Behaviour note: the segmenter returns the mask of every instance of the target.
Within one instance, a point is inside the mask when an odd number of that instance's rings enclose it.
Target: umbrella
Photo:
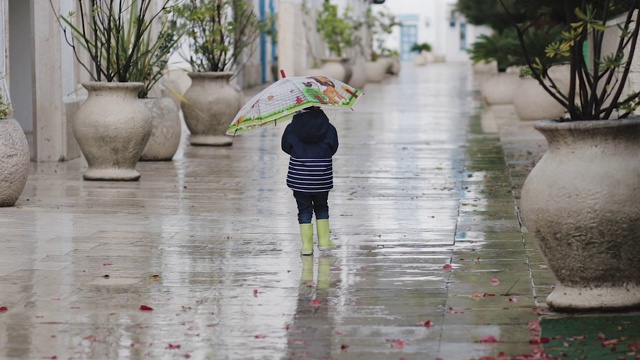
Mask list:
[[[226,135],[233,135],[269,124],[275,124],[292,118],[298,111],[311,106],[347,108],[351,108],[362,93],[358,90],[343,82],[326,76],[313,76],[285,77],[283,71],[281,71],[283,78],[272,84],[249,100],[239,111],[226,131]]]

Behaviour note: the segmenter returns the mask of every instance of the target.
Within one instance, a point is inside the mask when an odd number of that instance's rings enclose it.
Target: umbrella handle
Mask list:
[[[286,77],[285,73],[283,69],[280,69],[280,73],[282,78],[286,78]]]

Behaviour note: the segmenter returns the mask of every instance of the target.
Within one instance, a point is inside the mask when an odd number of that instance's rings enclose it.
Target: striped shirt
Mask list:
[[[286,184],[289,188],[295,191],[306,192],[325,192],[331,190],[333,185],[332,159],[297,159],[292,157],[290,158]]]

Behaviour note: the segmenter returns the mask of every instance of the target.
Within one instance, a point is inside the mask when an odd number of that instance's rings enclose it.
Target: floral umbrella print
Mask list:
[[[362,93],[358,90],[343,82],[326,76],[303,76],[299,77],[284,77],[268,87],[255,96],[242,107],[226,131],[226,135],[233,135],[270,124],[274,124],[291,119],[299,111],[310,106],[351,108]]]

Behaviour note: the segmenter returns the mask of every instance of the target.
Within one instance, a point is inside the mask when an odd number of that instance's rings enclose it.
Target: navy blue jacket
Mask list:
[[[282,150],[291,156],[287,176],[287,186],[295,191],[311,193],[328,191],[333,188],[332,157],[338,149],[338,136],[335,128],[321,108],[309,109],[295,115],[292,121],[286,128],[283,134],[281,144]]]

